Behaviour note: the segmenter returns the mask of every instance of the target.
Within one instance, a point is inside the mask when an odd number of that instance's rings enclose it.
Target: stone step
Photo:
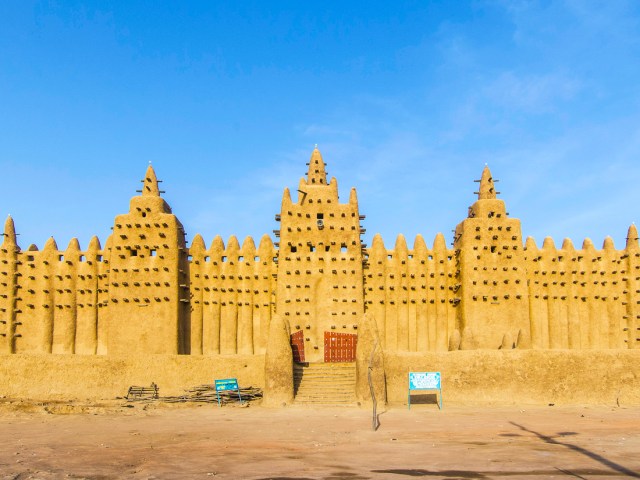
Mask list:
[[[355,397],[356,373],[355,363],[313,363],[294,366],[294,376],[295,402],[299,404],[330,405],[339,405],[344,406],[355,405],[356,401]]]

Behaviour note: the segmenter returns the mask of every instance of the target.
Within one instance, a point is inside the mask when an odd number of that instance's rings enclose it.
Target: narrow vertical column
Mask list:
[[[446,242],[444,237],[440,232],[435,237],[433,246],[434,270],[434,283],[435,293],[434,298],[435,302],[436,322],[436,351],[446,351],[448,347],[449,333],[449,326],[448,309],[446,303],[448,299],[447,290],[448,285],[447,278],[447,255]]]
[[[208,252],[210,259],[209,275],[210,277],[210,291],[208,308],[205,309],[203,321],[203,354],[217,354],[221,353],[220,346],[222,304],[223,302],[223,290],[225,283],[223,277],[223,258],[226,262],[225,251],[225,246],[222,239],[219,235],[214,238]]]
[[[396,284],[397,286],[396,294],[398,326],[398,350],[405,352],[412,351],[410,347],[410,338],[413,336],[410,327],[408,299],[407,264],[408,260],[408,250],[405,238],[401,233],[397,238],[395,246],[394,258],[396,256],[397,280]]]
[[[75,295],[76,265],[78,260],[80,249],[77,239],[73,238],[64,252],[58,252],[58,258],[54,260],[54,272],[55,300],[52,353],[75,353],[76,321],[76,306]]]
[[[366,294],[369,304],[369,308],[376,323],[381,345],[384,349],[388,348],[386,342],[386,309],[385,305],[386,251],[383,240],[380,234],[376,234],[373,239],[371,248],[369,252],[368,286]]]
[[[248,236],[243,243],[238,260],[238,270],[239,274],[238,283],[239,287],[238,296],[238,354],[254,354],[253,345],[254,328],[253,321],[253,274],[256,251],[255,245],[252,237]]]
[[[566,268],[566,254],[565,247],[567,244],[567,238],[553,260],[553,268],[550,286],[553,298],[556,303],[558,315],[558,328],[560,336],[559,341],[559,348],[565,349],[569,348],[570,327],[569,320],[569,312],[567,302],[567,297]]]
[[[108,330],[108,320],[107,309],[109,298],[109,279],[110,267],[111,249],[113,234],[106,238],[104,250],[96,252],[96,261],[98,270],[97,313],[97,354],[102,355],[107,354]]]
[[[533,237],[528,237],[525,244],[525,260],[527,267],[527,277],[529,300],[530,332],[532,348],[537,349],[546,348],[543,338],[543,330],[548,316],[545,302],[541,299],[542,293],[540,284],[541,270],[541,263],[542,257]]]
[[[386,252],[387,257],[385,261],[385,328],[386,348],[390,351],[398,351],[398,322],[397,299],[397,277],[398,273],[397,262],[397,258],[395,250],[391,250]]]
[[[594,284],[594,274],[597,270],[597,253],[591,240],[587,237],[583,242],[582,248],[583,260],[583,272],[582,279],[585,285],[584,292],[587,305],[588,317],[588,344],[590,349],[597,349],[601,348],[600,339],[601,313],[599,298],[597,292],[597,284]]]
[[[97,350],[98,326],[97,302],[98,278],[98,262],[95,260],[101,247],[97,237],[93,237],[90,241],[86,252],[80,253],[77,265],[76,294],[76,306],[77,310],[76,325],[76,335],[75,352],[79,354],[86,354],[91,355],[96,354]]]
[[[457,317],[457,310],[460,305],[460,301],[459,290],[457,289],[458,283],[457,275],[460,273],[458,269],[458,263],[455,257],[455,251],[450,249],[445,248],[445,255],[444,259],[446,286],[445,290],[446,294],[446,300],[447,330],[446,334],[447,340],[447,347],[453,333],[458,328]]]
[[[223,258],[220,277],[222,281],[221,295],[222,301],[221,305],[220,334],[220,353],[225,354],[237,354],[238,312],[237,304],[238,300],[237,262],[240,251],[240,247],[236,236],[230,236]]]
[[[622,336],[623,320],[624,311],[620,302],[617,283],[617,279],[618,265],[620,261],[618,252],[616,251],[612,237],[607,236],[603,242],[601,270],[599,272],[602,291],[601,295],[608,321],[607,324],[607,335],[608,345],[604,348],[616,349],[623,348],[624,344]]]
[[[45,313],[43,316],[42,341],[41,346],[43,352],[48,353],[52,353],[53,349],[55,308],[55,290],[57,283],[54,276],[57,269],[57,265],[59,261],[59,254],[57,245],[53,237],[50,237],[45,244],[41,256],[43,267],[43,272],[41,284],[41,288],[43,293],[43,308],[45,308]]]
[[[413,259],[411,273],[412,278],[411,285],[412,302],[415,302],[416,318],[416,351],[425,352],[429,350],[429,329],[427,317],[427,309],[426,270],[427,272],[426,263],[428,254],[425,242],[422,235],[418,234],[415,239],[413,250]]]
[[[19,248],[16,242],[16,237],[14,224],[12,219],[9,215],[5,223],[4,230],[4,239],[0,249],[0,353],[15,353],[15,348],[16,331],[16,301],[18,286],[17,278],[18,274],[18,256]]]
[[[626,325],[623,329],[625,343],[629,349],[640,349],[640,247],[638,241],[638,232],[635,224],[632,224],[628,230],[624,253],[626,257],[625,261],[621,268],[624,272],[622,279],[625,289],[624,291],[625,295],[624,301],[626,304]]]
[[[191,332],[191,355],[202,355],[203,351],[203,318],[204,300],[203,296],[204,282],[205,258],[206,247],[203,239],[200,234],[196,234],[193,239],[189,251],[190,267],[189,265],[191,306],[190,324]]]
[[[543,332],[543,336],[546,337],[546,343],[550,349],[556,349],[561,348],[561,333],[559,323],[559,315],[557,298],[554,299],[552,284],[555,276],[555,262],[557,251],[552,237],[546,237],[543,242],[541,253],[542,258],[541,263],[541,282],[543,294],[543,298],[546,302],[548,315],[547,319],[546,328]]]
[[[561,280],[561,286],[563,287],[565,297],[564,302],[566,305],[568,325],[568,348],[573,349],[582,349],[582,344],[581,327],[582,323],[580,315],[579,300],[576,293],[577,287],[577,282],[576,278],[577,274],[577,254],[574,246],[570,239],[565,239],[562,248],[564,259],[563,264],[565,268],[563,270],[564,274]]]
[[[254,352],[258,354],[264,354],[268,337],[272,311],[271,306],[271,298],[272,292],[276,289],[272,286],[273,276],[276,266],[274,262],[275,252],[273,243],[270,237],[265,234],[261,238],[257,254],[258,258],[255,267],[254,301],[253,320],[253,336]]]
[[[438,351],[437,336],[438,323],[437,314],[437,309],[435,297],[436,295],[436,288],[435,267],[436,263],[433,250],[429,250],[427,253],[427,258],[425,266],[426,284],[426,293],[425,297],[427,306],[427,316],[429,343],[429,351]]]
[[[40,353],[38,341],[41,335],[41,326],[42,309],[41,293],[38,286],[42,268],[40,262],[38,248],[32,244],[27,250],[18,254],[20,279],[20,293],[21,301],[16,303],[20,313],[16,313],[16,331],[19,335],[15,340],[15,353]],[[6,280],[2,280],[3,285]]]

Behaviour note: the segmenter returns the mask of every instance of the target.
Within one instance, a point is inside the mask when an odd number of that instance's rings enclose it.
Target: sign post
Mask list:
[[[441,372],[410,372],[408,375],[409,382],[408,395],[408,407],[410,410],[411,404],[411,392],[415,390],[438,390],[439,401],[438,405],[440,410],[442,407]]]
[[[238,382],[236,378],[230,378],[226,379],[215,380],[215,387],[217,398],[219,408],[221,404],[220,392],[229,391],[233,391],[237,392],[239,399],[240,403],[242,403],[242,400],[239,387]]]

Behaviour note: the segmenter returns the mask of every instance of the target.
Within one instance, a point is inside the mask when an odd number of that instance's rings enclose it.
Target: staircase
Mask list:
[[[355,362],[351,363],[320,363],[294,364],[294,387],[295,403],[300,404],[323,405],[355,405],[356,369]]]

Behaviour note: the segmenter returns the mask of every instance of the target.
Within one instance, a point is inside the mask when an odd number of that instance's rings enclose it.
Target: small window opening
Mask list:
[[[490,251],[492,252],[490,253],[495,253],[496,251],[496,246],[491,246]]]
[[[102,262],[103,260],[103,259],[102,255],[97,255],[96,259],[98,262]]]
[[[227,257],[226,256],[222,256],[221,260],[222,262],[226,262],[227,261]]]
[[[149,254],[151,257],[155,257],[157,255],[157,251],[155,249],[151,249],[149,253]]]
[[[345,253],[347,252],[347,248],[346,244],[341,244],[341,253]]]
[[[391,260],[393,257],[393,255],[389,255],[387,256],[388,260]]]
[[[142,217],[146,217],[146,213],[144,212],[141,213]]]
[[[494,217],[495,213],[492,211],[491,210],[488,214],[488,218],[490,218]]]
[[[315,246],[313,245],[309,245],[309,250],[310,252],[314,252],[315,250]]]
[[[297,251],[297,247],[292,245],[291,247],[291,251],[292,253],[296,253]]]
[[[326,245],[325,248],[325,252],[330,252],[330,245]]]
[[[411,259],[409,260],[413,259],[413,255],[409,254],[408,257],[408,259]]]
[[[433,255],[429,255],[428,258],[429,260],[433,260]]]
[[[244,257],[243,256],[239,256],[238,258],[238,262],[240,262],[244,261]]]
[[[130,255],[133,257],[138,255],[138,251],[135,249],[131,249],[130,251]]]
[[[86,261],[85,260],[85,256],[84,255],[80,255],[79,257],[79,261],[82,262]]]
[[[35,262],[35,257],[31,255],[27,256],[27,261],[33,262],[34,260]]]
[[[209,256],[205,256],[204,259],[205,262],[210,262],[210,258]],[[154,256],[154,252],[156,251],[152,251],[152,254],[150,255]]]
[[[64,261],[64,255],[59,255],[58,259],[60,260],[58,261]]]
[[[188,261],[192,261],[193,258],[192,255],[188,255]]]

